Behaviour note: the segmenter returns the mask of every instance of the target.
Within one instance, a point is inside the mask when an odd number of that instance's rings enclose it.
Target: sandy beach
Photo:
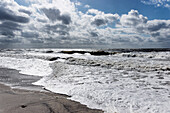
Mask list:
[[[102,113],[104,112],[100,110],[90,109],[86,107],[86,106],[74,101],[67,99],[68,96],[60,94],[57,94],[50,92],[43,90],[45,91],[38,91],[19,89],[13,89],[8,86],[1,84],[0,85],[0,113]],[[4,72],[8,72],[7,70],[3,72],[3,74],[5,74]],[[16,70],[8,70],[11,71],[15,71],[16,73]],[[1,69],[1,75],[2,74],[2,70],[4,69]],[[8,74],[9,76],[9,73]]]

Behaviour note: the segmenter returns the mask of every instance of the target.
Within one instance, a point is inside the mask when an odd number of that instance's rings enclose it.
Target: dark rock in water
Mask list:
[[[26,108],[28,106],[24,105],[21,105],[21,108]]]
[[[170,68],[168,66],[167,68],[163,68],[160,70],[165,71],[170,71]]]
[[[98,51],[61,51],[60,53],[68,54],[72,54],[76,53],[83,54],[88,53],[95,56],[107,55],[111,55],[116,54],[116,52],[112,52]]]
[[[92,55],[98,56],[103,55],[110,55],[111,53],[103,51],[91,51],[93,52],[88,52]]]
[[[75,53],[84,54],[89,52],[81,51],[61,51],[61,53],[68,54],[73,54]]]
[[[136,55],[134,54],[130,57],[136,57]]]
[[[151,87],[154,89],[158,89],[157,90],[161,89],[165,89],[161,87]]]
[[[50,58],[49,61],[54,61],[59,59],[61,57],[52,57],[54,58]]]
[[[158,79],[164,79],[164,77],[160,77],[162,76],[158,77]]]
[[[118,100],[122,100],[122,98],[118,98]]]
[[[101,64],[96,64],[93,66],[101,66]]]
[[[48,51],[44,52],[46,53],[53,53],[55,51],[50,50]]]
[[[157,79],[163,79],[165,78],[161,75],[155,75],[159,78]]]
[[[100,51],[91,51],[93,52],[88,52],[92,55],[98,56],[103,55],[112,55],[116,54],[116,52],[112,52]]]

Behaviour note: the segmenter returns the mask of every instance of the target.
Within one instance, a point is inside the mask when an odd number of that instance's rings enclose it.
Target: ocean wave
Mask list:
[[[14,52],[10,51],[6,52],[5,51],[0,53],[0,66],[15,69],[20,71],[20,73],[31,75],[42,76],[44,77],[35,83],[34,84],[43,86],[47,89],[57,93],[67,94],[67,95],[71,96],[70,99],[75,100],[87,105],[88,107],[102,109],[108,113],[115,113],[113,112],[122,113],[166,113],[170,112],[169,103],[170,105],[170,89],[169,91],[170,83],[170,62],[169,58],[170,54],[169,52],[139,52],[119,53],[112,55],[97,56],[89,54],[64,54],[59,52],[63,50],[54,49],[52,50],[45,49],[41,50],[41,49],[36,50],[24,50],[21,52]]]

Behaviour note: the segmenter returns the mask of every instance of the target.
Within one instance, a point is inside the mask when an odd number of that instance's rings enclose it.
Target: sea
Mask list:
[[[94,108],[101,109],[106,113],[170,113],[170,49],[157,49],[153,48],[151,49],[84,49],[0,49],[0,67],[5,68],[18,70],[22,74],[38,77],[38,79],[31,84],[44,87],[46,89],[55,93],[65,94],[69,96],[68,99],[74,100],[86,105],[90,108]],[[15,87],[16,85],[8,83],[11,87]]]

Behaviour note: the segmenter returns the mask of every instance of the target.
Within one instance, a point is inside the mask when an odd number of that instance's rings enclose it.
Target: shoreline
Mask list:
[[[16,88],[12,88],[2,83],[0,83],[0,113],[103,113],[103,111],[101,110],[95,109],[91,109],[84,105],[78,102],[67,99],[69,96],[62,94],[60,94],[54,93],[42,88],[42,90],[33,90],[25,88],[25,89]],[[5,73],[6,72],[11,71],[15,71],[16,73],[16,70],[3,68],[3,69],[1,67],[1,70],[6,69]],[[19,73],[17,73],[20,75],[23,75]],[[1,74],[0,76],[2,76],[2,72]]]

